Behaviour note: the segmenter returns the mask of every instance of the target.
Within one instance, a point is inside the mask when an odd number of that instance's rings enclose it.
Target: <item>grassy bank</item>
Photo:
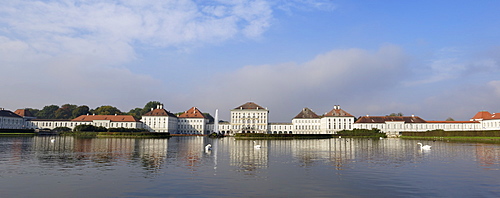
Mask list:
[[[35,136],[35,133],[0,133],[0,137],[4,137],[17,136]]]
[[[0,136],[34,136],[35,134],[34,130],[32,129],[0,129]]]
[[[419,136],[401,136],[400,138],[405,139],[409,139],[426,140],[439,141],[466,142],[472,142],[489,143],[500,144],[500,137],[475,137],[465,136],[467,137],[460,136],[456,136],[450,137],[452,136],[444,137],[437,137]]]
[[[500,144],[500,131],[454,131],[432,130],[434,131],[420,132],[402,132],[401,138],[406,139],[419,139],[424,140],[443,141],[466,142],[475,142],[492,143],[496,143]]]
[[[500,137],[500,131],[496,130],[492,131],[453,131],[435,130],[431,130],[433,131],[419,132],[402,132],[401,135],[404,136],[410,136],[429,137]]]

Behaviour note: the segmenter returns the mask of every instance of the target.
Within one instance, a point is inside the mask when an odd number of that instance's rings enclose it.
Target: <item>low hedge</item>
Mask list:
[[[379,129],[375,129],[375,128],[370,130],[366,129],[358,129],[348,130],[344,130],[337,132],[338,137],[339,136],[354,137],[386,137],[386,134],[381,132]]]

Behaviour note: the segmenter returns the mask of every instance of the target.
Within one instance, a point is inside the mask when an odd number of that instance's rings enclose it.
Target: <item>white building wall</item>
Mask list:
[[[231,119],[232,131],[236,133],[244,132],[244,131],[252,133],[268,133],[268,110],[264,109],[232,109],[231,112]]]
[[[162,132],[177,133],[178,125],[178,120],[176,117],[164,116],[143,116],[141,120],[143,122],[144,128],[148,129],[151,132]]]
[[[25,128],[25,122],[23,118],[19,117],[7,117],[1,116],[0,119],[0,129],[21,129]]]
[[[294,118],[292,121],[294,134],[321,134],[321,120],[318,118]]]
[[[497,130],[499,129],[494,127],[496,123],[493,122],[488,125],[489,127],[481,128],[486,124],[482,123],[474,123],[466,122],[462,123],[458,122],[443,122],[421,123],[406,123],[402,121],[388,121],[384,123],[354,123],[354,128],[359,129],[366,129],[370,130],[374,128],[381,130],[381,132],[389,134],[399,134],[399,132],[424,132],[433,130],[456,131],[466,131],[489,130]],[[500,127],[500,121],[496,124]]]
[[[67,127],[73,130],[76,126],[81,125],[85,125],[102,126],[108,128],[143,128],[141,122],[112,122],[109,120],[95,120],[92,122],[71,121],[69,120],[65,121],[61,120],[30,120],[28,125],[27,123],[28,128],[35,129],[50,129],[50,130],[54,129],[58,127]]]
[[[268,133],[273,134],[293,134],[293,124],[291,123],[273,123],[268,125],[270,130]]]
[[[208,120],[203,118],[178,118],[178,128],[177,130],[179,134],[196,134],[201,135],[206,134],[206,126],[208,122]]]
[[[481,125],[481,129],[479,130],[499,130],[500,128],[500,119],[492,119],[490,120],[484,120],[480,121]]]
[[[352,130],[354,125],[354,117],[324,117],[322,118],[321,119],[321,134],[335,134],[339,131],[346,130]]]

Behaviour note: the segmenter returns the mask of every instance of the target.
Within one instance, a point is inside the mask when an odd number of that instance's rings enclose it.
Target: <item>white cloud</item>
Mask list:
[[[499,71],[500,66],[496,60],[490,56],[484,57],[473,57],[465,50],[457,48],[447,47],[448,48],[443,48],[437,51],[432,59],[426,65],[417,67],[414,69],[414,73],[418,74],[417,80],[409,80],[405,82],[405,85],[410,86],[417,86],[427,84],[438,83],[453,80],[474,74],[481,74]]]
[[[215,40],[225,40],[240,34],[251,37],[259,36],[268,28],[272,13],[270,5],[264,1],[243,1],[223,3],[215,6],[210,4],[197,4],[192,1],[157,1],[151,2],[129,1],[114,1],[110,2],[92,1],[50,1],[46,2],[38,1],[7,1],[0,10],[2,17],[0,22],[8,26],[8,30],[23,37],[34,39],[43,39],[52,40],[61,37],[81,38],[86,39],[119,41],[128,43],[136,41],[163,47],[178,44],[193,42],[211,42]]]
[[[9,108],[20,108],[28,105],[39,108],[48,103],[90,103],[98,105],[105,103],[117,105],[132,104],[145,104],[148,100],[161,98],[160,88],[166,82],[143,75],[133,73],[122,65],[126,64],[137,58],[136,51],[137,44],[162,48],[175,47],[181,49],[206,43],[219,42],[237,37],[250,38],[258,37],[269,27],[272,16],[270,5],[260,0],[232,2],[206,1],[198,2],[186,0],[168,1],[90,1],[76,0],[54,1],[5,1],[0,8],[0,70],[9,76],[1,78],[2,94],[13,96],[6,101],[1,101],[2,105]],[[38,98],[29,104],[19,98]],[[127,98],[126,102],[121,98]]]
[[[252,100],[264,106],[272,108],[272,118],[282,121],[290,119],[303,107],[309,107],[321,114],[332,109],[334,105],[344,101],[346,105],[351,105],[351,110],[355,108],[355,102],[367,99],[359,97],[377,93],[389,87],[399,86],[398,83],[406,67],[407,57],[399,47],[391,45],[386,45],[373,52],[360,49],[334,50],[317,56],[310,61],[302,64],[288,63],[272,65],[247,66],[235,71],[222,74],[213,79],[214,84],[205,86],[193,95],[203,96],[207,98],[217,98],[218,100],[201,101],[194,96],[191,103],[209,107],[222,107],[230,109],[240,104],[230,104],[235,101],[242,103]],[[183,101],[191,99],[182,97]]]
[[[314,10],[331,11],[336,9],[338,5],[334,4],[331,0],[278,0],[274,1],[278,8],[285,11],[291,14],[291,10],[299,9],[302,10]]]

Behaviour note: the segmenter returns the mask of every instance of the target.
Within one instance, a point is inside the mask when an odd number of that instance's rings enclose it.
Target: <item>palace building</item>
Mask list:
[[[269,110],[253,102],[248,102],[230,110],[230,122],[216,120],[208,114],[204,113],[195,106],[184,112],[176,115],[163,108],[162,104],[148,112],[139,120],[129,115],[83,115],[73,119],[62,120],[52,119],[37,119],[27,110],[20,109],[14,112],[0,109],[0,129],[53,129],[59,127],[67,127],[71,129],[79,125],[87,125],[102,126],[108,128],[143,128],[152,132],[195,135],[204,135],[216,132],[225,135],[233,135],[237,133],[293,134],[335,134],[342,130],[365,129],[378,129],[389,136],[397,136],[402,132],[423,132],[432,130],[461,131],[500,130],[500,113],[490,113],[486,111],[480,111],[468,121],[427,121],[417,116],[362,116],[357,119],[338,105],[334,105],[333,109],[322,115],[317,114],[309,108],[304,108],[288,123],[269,123]]]

